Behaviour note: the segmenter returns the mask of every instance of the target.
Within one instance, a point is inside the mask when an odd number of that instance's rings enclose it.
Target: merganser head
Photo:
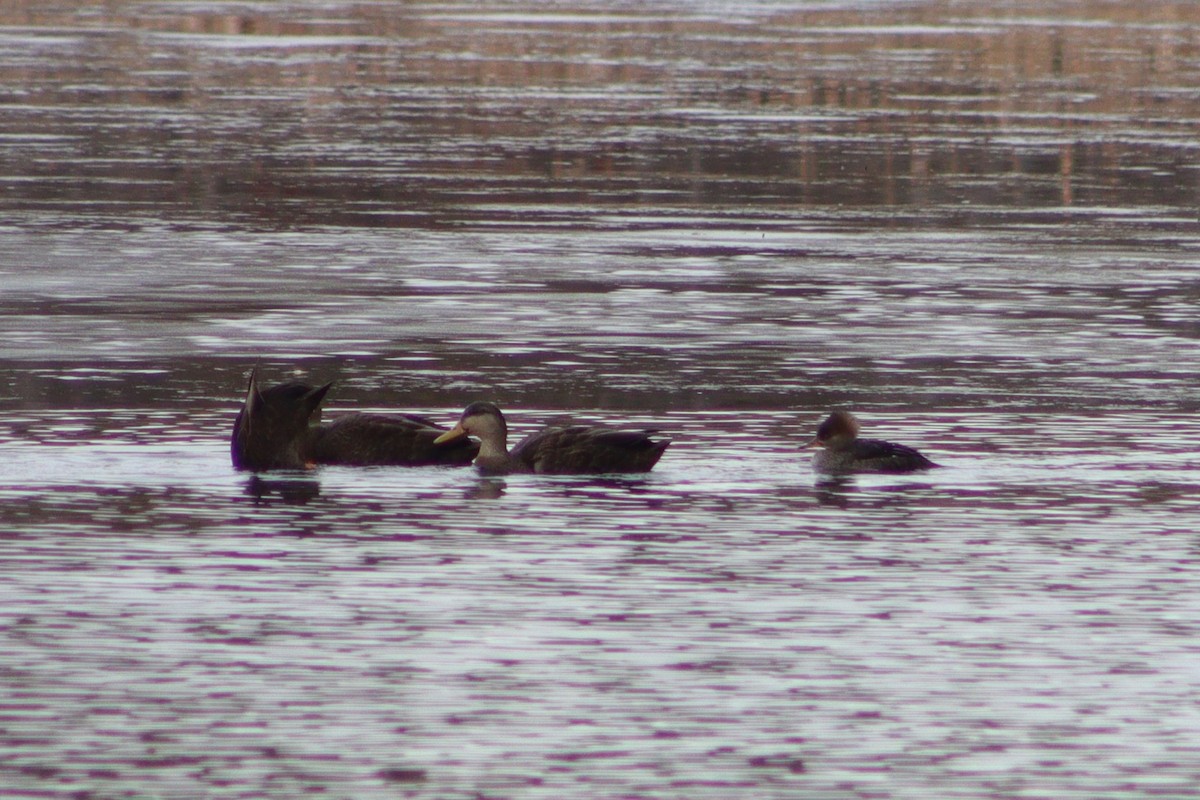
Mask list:
[[[815,438],[805,445],[805,447],[823,447],[836,449],[847,445],[855,440],[858,436],[860,428],[858,421],[852,414],[843,410],[835,410],[819,425]]]

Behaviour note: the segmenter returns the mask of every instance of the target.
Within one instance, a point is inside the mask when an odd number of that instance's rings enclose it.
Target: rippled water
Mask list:
[[[1189,3],[683,3],[129,3],[12,3],[0,13],[0,795],[18,797],[842,798],[1191,797],[1200,781],[1197,350],[1197,8]],[[648,476],[483,479],[464,469],[346,469],[248,476],[230,469],[227,436],[251,365],[270,379],[336,380],[329,411],[411,409],[451,423],[467,402],[486,397],[506,408],[515,437],[559,416],[660,428],[675,444]],[[928,474],[818,481],[799,448],[832,406],[853,407],[870,435],[914,445],[945,466]]]
[[[876,427],[923,446],[946,466],[926,475],[818,483],[796,462],[794,413],[675,413],[659,420],[678,440],[656,472],[629,479],[511,477],[499,482],[454,469],[327,469],[315,474],[249,478],[231,473],[218,429],[228,417],[104,411],[29,414],[3,443],[6,625],[4,740],[9,785],[67,795],[88,786],[107,794],[332,792],[342,796],[446,795],[785,796],[792,794],[1023,796],[1188,793],[1195,777],[1197,585],[1195,553],[1197,423],[1155,413],[1066,418],[1039,431],[1033,418],[989,412],[880,418]],[[1134,442],[1113,424],[1140,431]]]

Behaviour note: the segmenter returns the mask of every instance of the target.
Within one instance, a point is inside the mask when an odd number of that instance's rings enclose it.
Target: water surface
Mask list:
[[[737,3],[132,3],[15,3],[0,11],[0,625],[0,784],[14,797],[140,796],[429,798],[1190,797],[1200,779],[1198,507],[1196,139],[1198,10],[1188,3]],[[507,410],[515,436],[560,417],[658,428],[675,442],[652,474],[637,476],[481,479],[468,469],[345,469],[249,476],[230,469],[227,436],[252,365],[269,380],[336,381],[327,413],[403,408],[451,423],[470,400],[490,398]],[[798,448],[835,406],[855,409],[869,434],[914,445],[944,466],[927,474],[819,480]]]

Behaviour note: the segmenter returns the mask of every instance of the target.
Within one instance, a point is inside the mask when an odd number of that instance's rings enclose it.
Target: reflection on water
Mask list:
[[[295,505],[304,505],[320,495],[320,481],[313,477],[266,477],[259,475],[253,475],[246,481],[245,494],[264,506],[280,503]]]
[[[994,8],[946,1],[904,4],[752,5],[731,14],[725,4],[659,4],[587,11],[522,6],[324,3],[318,13],[304,6],[114,3],[91,13],[19,2],[0,17],[9,54],[0,65],[14,112],[8,126],[9,182],[33,208],[74,208],[91,199],[99,222],[113,217],[112,201],[144,208],[150,218],[233,213],[251,223],[424,227],[468,221],[522,224],[529,204],[571,217],[570,207],[715,204],[900,206],[919,219],[931,205],[966,214],[1045,205],[1185,204],[1194,199],[1193,124],[1197,111],[1194,27],[1200,15],[1190,2],[1160,2],[1148,7],[1092,2]]]
[[[1196,689],[1198,488],[1196,147],[1198,6],[1192,3],[694,3],[540,4],[118,2],[11,3],[0,9],[0,452],[0,787],[18,796],[491,797],[1186,797],[1200,781]],[[567,411],[588,421],[662,428],[675,442],[653,473],[631,479],[480,477],[465,469],[336,469],[246,477],[230,468],[227,435],[252,366],[275,379],[335,380],[328,409],[421,411],[450,425],[473,399],[510,407],[514,438]],[[929,474],[818,480],[797,448],[836,405],[858,411],[873,435],[911,444],[946,466]]]

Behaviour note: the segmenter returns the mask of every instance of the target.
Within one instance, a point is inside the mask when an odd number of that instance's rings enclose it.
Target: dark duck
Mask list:
[[[445,443],[436,443],[446,429],[421,416],[406,414],[346,414],[322,425],[320,405],[333,383],[314,387],[301,382],[289,382],[265,388],[259,387],[255,370],[251,373],[245,401],[235,420],[231,443],[232,463],[236,469],[253,471],[307,469],[320,465],[375,466],[463,466],[471,464],[479,446],[467,440]]]
[[[507,423],[499,408],[489,402],[476,402],[466,408],[456,426],[438,438],[438,442],[449,442],[473,436],[479,440],[479,451],[473,462],[485,474],[529,473],[563,475],[648,472],[654,467],[670,444],[670,440],[655,440],[650,437],[653,431],[616,429],[605,427],[573,426],[548,427],[524,438],[510,451],[507,447]]]
[[[912,447],[876,439],[859,438],[860,426],[857,419],[848,412],[837,409],[818,428],[816,437],[804,446],[822,448],[813,456],[812,465],[816,472],[827,474],[872,473],[904,473],[930,469],[939,466]]]

